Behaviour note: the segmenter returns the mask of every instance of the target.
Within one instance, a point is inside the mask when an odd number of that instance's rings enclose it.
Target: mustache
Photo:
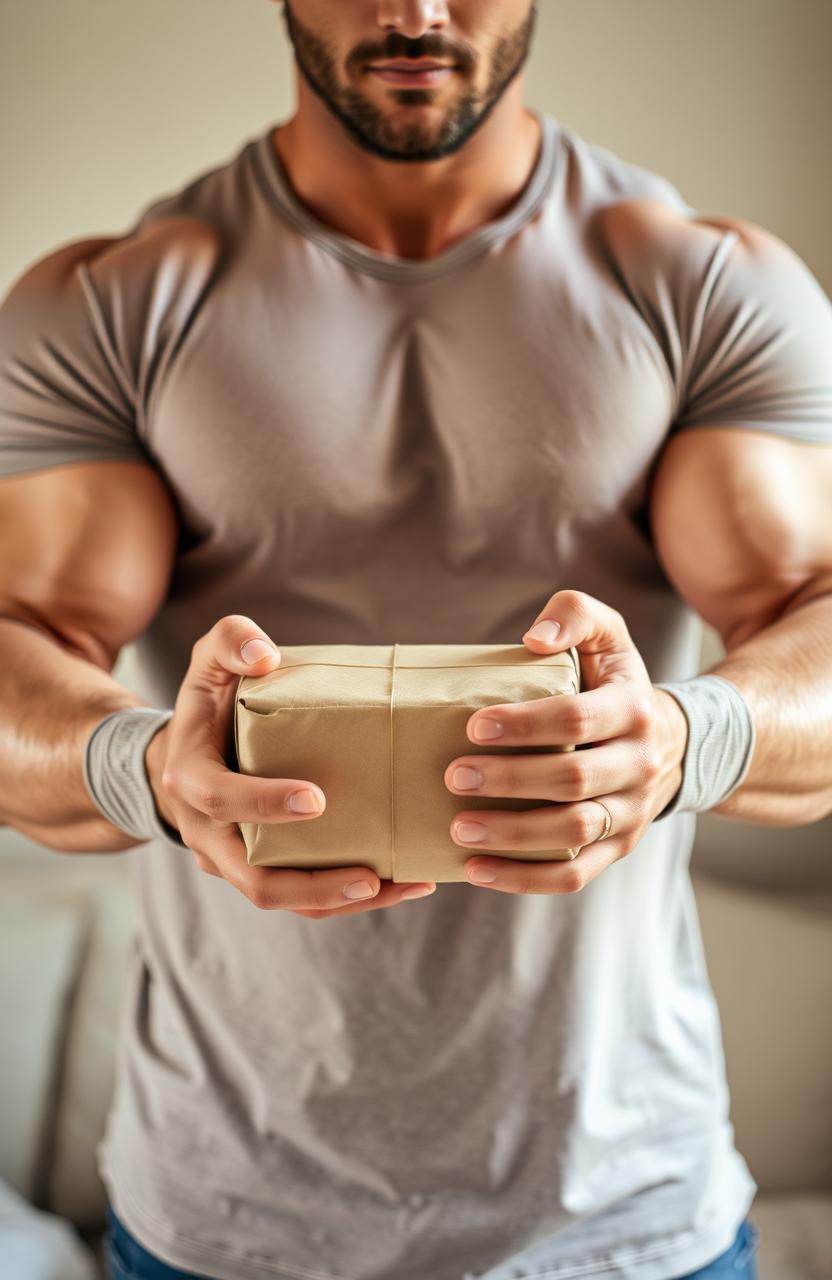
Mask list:
[[[423,37],[411,38],[399,32],[392,32],[382,44],[366,41],[356,46],[347,59],[347,65],[353,68],[372,61],[400,59],[432,59],[459,64],[463,70],[470,70],[475,62],[475,54],[469,48],[451,45],[438,35],[427,33]]]

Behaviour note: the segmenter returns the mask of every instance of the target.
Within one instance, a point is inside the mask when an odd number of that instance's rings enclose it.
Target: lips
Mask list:
[[[409,60],[370,64],[368,68],[369,72],[382,80],[392,84],[428,87],[440,84],[447,79],[459,69],[456,65],[440,63],[429,60]]]
[[[396,61],[380,62],[370,64],[371,69],[378,70],[382,69],[411,72],[439,69],[453,69],[456,64],[443,63],[435,61],[420,59],[409,59]]]

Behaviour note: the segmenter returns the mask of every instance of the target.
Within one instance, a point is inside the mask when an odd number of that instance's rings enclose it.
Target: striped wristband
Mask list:
[[[683,780],[675,796],[654,820],[658,820],[679,812],[704,812],[717,806],[741,785],[749,772],[756,736],[754,721],[747,701],[737,686],[723,677],[712,674],[702,674],[682,681],[658,682],[653,687],[667,690],[680,705],[688,722],[688,739],[682,764]]]
[[[145,766],[145,751],[153,736],[174,714],[173,709],[159,709],[151,707],[122,708],[109,714],[95,727],[87,740],[83,763],[84,780],[88,793],[102,815],[118,828],[142,841],[161,838],[187,849],[179,832],[168,824],[158,812]]]

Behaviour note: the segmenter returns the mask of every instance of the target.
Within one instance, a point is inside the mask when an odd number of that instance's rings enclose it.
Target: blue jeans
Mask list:
[[[145,1250],[116,1217],[111,1207],[108,1207],[108,1224],[105,1239],[105,1255],[109,1271],[109,1280],[206,1280],[202,1276],[180,1270],[164,1263]],[[678,1280],[758,1280],[755,1259],[758,1236],[757,1230],[747,1218],[741,1225],[734,1242],[728,1250],[703,1268]]]

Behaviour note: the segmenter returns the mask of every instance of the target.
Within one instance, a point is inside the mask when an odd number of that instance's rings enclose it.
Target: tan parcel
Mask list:
[[[522,810],[556,803],[548,800],[454,794],[445,786],[444,773],[451,760],[469,754],[527,754],[576,749],[572,746],[513,747],[475,744],[465,733],[470,715],[486,706],[579,692],[581,664],[574,648],[552,655],[535,655],[523,645],[411,644],[377,645],[280,645],[281,665],[265,677],[241,676],[236,689],[234,727],[238,769],[249,776],[302,778],[318,784],[328,798],[323,815],[302,821],[239,824],[251,865],[316,868],[361,864],[392,881],[464,881],[464,864],[477,849],[456,845],[450,835],[451,820],[462,809]],[[578,849],[515,851],[489,848],[488,853],[529,860],[570,859]]]

